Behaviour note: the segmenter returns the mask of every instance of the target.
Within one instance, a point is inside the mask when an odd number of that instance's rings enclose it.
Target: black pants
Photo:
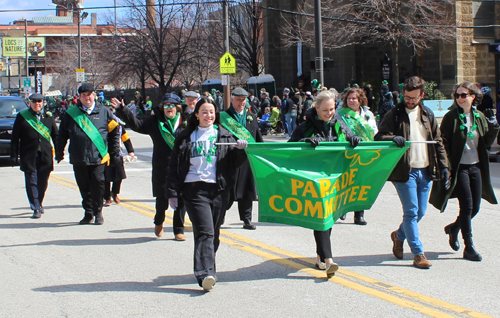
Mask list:
[[[200,285],[203,279],[207,276],[212,276],[216,277],[215,256],[220,243],[219,239],[220,227],[224,218],[229,200],[230,194],[228,190],[222,191],[218,191],[216,184],[201,182],[185,183],[182,194],[187,212],[192,222],[194,237],[194,273]]]
[[[43,204],[43,201],[48,184],[48,180],[50,175],[50,170],[40,170],[41,158],[41,152],[38,151],[36,161],[36,172],[25,172],[25,185],[28,198],[30,204],[30,208],[34,211],[35,210],[40,210]]]
[[[458,220],[463,238],[472,236],[471,220],[479,211],[481,200],[482,187],[481,172],[477,164],[471,165],[460,164],[458,171],[456,185],[454,190],[459,202],[459,208],[460,208]]]
[[[85,211],[86,216],[90,214],[94,216],[102,212],[105,180],[104,177],[105,164],[99,165],[73,165],[74,175],[82,197],[82,205]]]
[[[106,200],[110,200],[111,198],[111,192],[113,192],[115,194],[119,194],[120,192],[122,180],[120,180],[112,183],[112,187],[111,184],[111,182],[105,182],[104,195],[104,199]]]
[[[323,231],[314,231],[314,235],[316,243],[316,250],[318,256],[319,254],[321,262],[324,262],[325,258],[332,258],[331,237],[330,239],[332,230],[331,227],[329,230]]]
[[[173,223],[173,228],[174,234],[184,234],[184,222],[185,218],[186,210],[182,197],[178,197],[178,207],[174,210]],[[154,219],[154,224],[157,225],[163,224],[165,220],[165,212],[168,207],[168,199],[164,197],[156,197],[156,211]]]
[[[251,223],[252,217],[252,213],[253,201],[250,199],[238,199],[238,209],[241,222],[242,221],[246,224]]]

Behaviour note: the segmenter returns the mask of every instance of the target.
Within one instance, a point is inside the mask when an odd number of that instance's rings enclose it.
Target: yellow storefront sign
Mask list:
[[[3,51],[3,57],[26,57],[25,42],[25,37],[5,37],[2,39]],[[45,37],[28,37],[28,57],[45,57],[46,54],[45,49]]]

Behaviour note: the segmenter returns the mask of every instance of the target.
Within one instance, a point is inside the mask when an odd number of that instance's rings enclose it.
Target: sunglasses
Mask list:
[[[163,107],[164,109],[173,108],[177,105],[173,104],[164,104]]]
[[[460,98],[460,97],[464,99],[471,95],[472,94],[464,93],[454,93],[453,95],[456,99]]]
[[[43,100],[35,99],[30,100],[34,103],[38,103],[43,102]]]

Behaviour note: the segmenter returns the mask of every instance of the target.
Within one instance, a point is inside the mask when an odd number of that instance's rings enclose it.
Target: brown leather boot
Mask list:
[[[414,260],[413,265],[418,268],[423,269],[427,269],[431,267],[432,266],[431,262],[427,260],[426,256],[424,254],[414,255]]]
[[[163,234],[163,224],[159,224],[161,225],[156,225],[155,228],[155,234],[157,237],[161,237]]]
[[[398,259],[403,259],[403,241],[400,240],[397,236],[397,231],[395,231],[391,233],[391,238],[393,242],[393,249],[392,249],[394,256]]]

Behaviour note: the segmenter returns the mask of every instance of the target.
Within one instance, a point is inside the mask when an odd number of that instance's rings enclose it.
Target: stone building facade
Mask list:
[[[498,72],[499,64],[498,55],[490,52],[491,43],[500,43],[500,29],[486,26],[498,24],[500,20],[500,3],[496,1],[457,1],[450,9],[452,15],[454,12],[457,23],[456,40],[450,43],[440,41],[434,44],[428,50],[416,52],[410,47],[400,45],[399,60],[399,82],[413,75],[418,75],[429,81],[434,81],[446,96],[450,97],[455,84],[466,80],[474,82],[483,82],[493,90],[500,88]],[[329,60],[325,63],[324,77],[326,86],[342,90],[347,83],[371,83],[376,93],[382,79],[382,62],[386,57],[391,58],[391,48],[387,45],[379,44],[370,46],[353,45],[342,49],[324,50],[324,57]],[[278,91],[284,87],[297,86],[299,81],[303,81],[306,85],[317,76],[314,67],[315,47],[302,47],[302,75],[297,77],[298,65],[298,47],[284,49],[278,29],[287,14],[269,10],[264,17],[264,33],[266,73],[271,74],[275,77]],[[283,10],[296,11],[297,5],[302,1],[292,0],[263,0],[263,6],[277,8]]]

